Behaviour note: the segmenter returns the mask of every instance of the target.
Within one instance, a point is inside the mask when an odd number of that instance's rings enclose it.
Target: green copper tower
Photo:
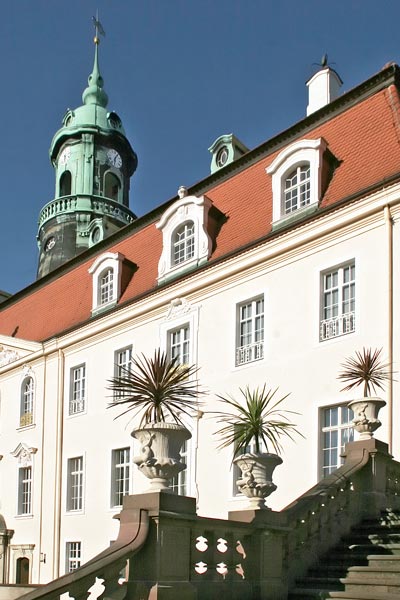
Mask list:
[[[55,171],[55,199],[44,206],[39,217],[37,240],[39,248],[38,278],[45,275],[137,218],[129,209],[129,192],[130,178],[137,168],[137,157],[125,135],[121,120],[117,114],[107,109],[108,97],[103,88],[104,84],[99,68],[99,40],[96,20],[95,53],[93,69],[88,79],[88,86],[82,94],[83,105],[73,110],[67,109],[61,129],[55,134],[50,147],[50,158]]]

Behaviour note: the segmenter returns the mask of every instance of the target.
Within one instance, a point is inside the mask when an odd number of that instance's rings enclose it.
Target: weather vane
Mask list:
[[[324,68],[328,67],[331,65],[337,64],[334,62],[328,63],[328,55],[326,52],[322,57],[320,62],[318,63],[311,63],[314,65]]]
[[[94,15],[92,18],[95,29],[95,34],[94,41],[95,45],[100,43],[99,34],[105,37],[105,33],[104,29],[101,24],[98,17],[98,11],[96,11],[96,18]]]

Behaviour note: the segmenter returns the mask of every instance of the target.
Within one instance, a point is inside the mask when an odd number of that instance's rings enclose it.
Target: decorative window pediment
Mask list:
[[[122,265],[124,259],[124,255],[117,253],[112,253],[108,252],[100,255],[89,269],[89,273],[93,276],[92,314],[96,314],[101,311],[112,307],[117,303],[121,295]]]
[[[27,466],[31,465],[32,461],[32,456],[37,453],[37,448],[27,446],[25,443],[19,443],[15,450],[11,452],[12,456],[18,459],[18,462],[23,466]]]
[[[207,229],[208,221],[208,215],[212,202],[205,196],[187,195],[187,189],[182,186],[178,190],[179,199],[167,209],[156,226],[163,234],[163,250],[159,261],[158,274],[158,282],[162,283],[174,277],[207,261],[212,251],[212,241]]]
[[[295,218],[296,219],[315,210],[321,198],[322,190],[322,173],[323,155],[326,149],[326,142],[321,138],[314,140],[299,140],[287,147],[280,153],[265,171],[272,177],[273,205],[273,226],[281,226]]]

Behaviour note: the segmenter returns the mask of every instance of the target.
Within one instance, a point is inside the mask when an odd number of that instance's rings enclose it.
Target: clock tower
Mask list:
[[[116,113],[107,109],[108,97],[103,88],[104,83],[99,68],[99,40],[96,28],[94,65],[82,97],[83,105],[74,110],[68,109],[63,119],[62,125],[53,138],[50,149],[50,158],[55,171],[55,198],[43,207],[40,213],[37,236],[39,251],[38,278],[45,275],[134,220],[136,216],[129,210],[129,189],[130,179],[137,167],[137,157],[125,135],[121,120]]]

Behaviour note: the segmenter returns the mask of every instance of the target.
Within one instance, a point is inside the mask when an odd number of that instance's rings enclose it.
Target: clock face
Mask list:
[[[51,250],[55,245],[56,242],[54,237],[50,237],[46,242],[45,247],[45,251],[47,252]]]
[[[115,167],[117,168],[121,168],[122,164],[122,159],[118,152],[114,149],[109,149],[107,152],[107,160],[110,165]]]
[[[64,148],[60,155],[59,160],[59,164],[61,165],[65,165],[68,161],[70,159],[71,153],[70,146],[69,148],[68,146]]]

